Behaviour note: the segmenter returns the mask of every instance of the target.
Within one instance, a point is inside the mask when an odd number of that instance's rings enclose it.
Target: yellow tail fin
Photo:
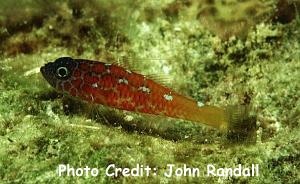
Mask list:
[[[256,119],[255,115],[251,106],[247,105],[235,105],[231,106],[227,106],[224,108],[212,106],[207,106],[199,107],[196,112],[194,112],[195,116],[193,119],[198,122],[214,127],[223,131],[236,132],[240,132],[249,131],[254,129],[256,125]]]

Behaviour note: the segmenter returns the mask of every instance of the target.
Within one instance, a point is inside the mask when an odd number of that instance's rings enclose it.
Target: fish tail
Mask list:
[[[197,122],[205,124],[221,130],[227,129],[228,123],[227,121],[226,110],[222,108],[214,106],[205,106],[201,107],[195,107],[195,112],[192,113],[192,116],[194,116],[192,119]]]
[[[256,118],[255,114],[254,114],[251,106],[249,105],[235,105],[231,106],[226,106],[225,108],[213,106],[208,106],[198,107],[197,112],[194,112],[194,120],[201,123],[208,125],[221,130],[223,131],[238,132],[247,131],[251,129],[255,126]]]
[[[227,106],[226,109],[227,129],[228,136],[233,138],[234,139],[244,139],[248,137],[251,137],[251,135],[255,134],[256,130],[256,119],[257,121],[256,110],[250,105],[234,105],[232,106]]]

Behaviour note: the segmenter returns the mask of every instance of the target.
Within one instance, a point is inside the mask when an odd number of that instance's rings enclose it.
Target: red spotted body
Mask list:
[[[219,128],[225,128],[221,126],[226,126],[226,122],[225,111],[220,108],[209,106],[199,107],[196,101],[179,94],[169,88],[164,86],[145,76],[129,70],[121,66],[95,61],[79,59],[73,59],[69,57],[62,57],[53,62],[47,64],[40,69],[46,80],[56,89],[72,96],[77,97],[86,101],[93,103],[101,104],[119,109],[150,114],[161,115],[194,121],[204,123]]]

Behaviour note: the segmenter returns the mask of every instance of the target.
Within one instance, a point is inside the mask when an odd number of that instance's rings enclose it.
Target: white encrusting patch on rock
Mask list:
[[[173,100],[173,96],[169,94],[165,94],[162,96],[166,99],[164,100],[171,101]]]
[[[150,93],[152,91],[150,89],[144,86],[142,86],[138,88],[138,90],[142,90],[141,91],[146,93]]]
[[[124,120],[129,122],[133,120],[134,118],[134,117],[130,115],[126,115],[124,118]]]
[[[204,105],[204,103],[200,102],[199,100],[197,103],[198,107],[203,107]]]
[[[122,78],[118,80],[118,83],[122,84],[120,83],[128,84],[128,80],[124,78]]]
[[[26,75],[26,77],[34,74],[38,74],[40,71],[40,67],[35,67],[37,68],[34,68],[25,72],[24,75],[25,77]]]

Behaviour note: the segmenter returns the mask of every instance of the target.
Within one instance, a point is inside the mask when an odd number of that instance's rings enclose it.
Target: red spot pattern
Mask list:
[[[82,63],[79,64],[79,69],[82,71],[89,71],[89,64],[86,62]]]
[[[81,76],[81,74],[80,70],[76,69],[73,71],[73,77],[77,78]]]
[[[143,75],[135,73],[130,73],[132,74],[128,75],[127,79],[130,83],[131,84],[138,89],[140,87],[146,85],[147,81],[145,77]]]
[[[69,93],[71,94],[69,95],[76,96],[77,96],[77,90],[75,88],[71,88]]]
[[[77,78],[71,81],[71,82],[74,88],[79,88],[82,82],[84,82],[79,78]]]
[[[116,97],[118,97],[116,93],[111,91],[111,93],[110,91],[107,95],[107,99],[105,100],[107,100],[107,104],[108,104],[115,107],[117,104],[117,102],[118,98]]]
[[[142,75],[134,72],[128,73],[125,68],[113,64],[109,65],[99,62],[84,60],[78,60],[78,67],[74,69],[73,74],[70,81],[64,84],[64,90],[69,91],[70,95],[79,97],[87,101],[98,103],[125,110],[154,114],[174,115],[176,106],[176,101],[177,97],[173,95],[173,100],[169,101],[166,101],[163,96],[170,93],[171,90],[161,85],[150,79],[146,78]],[[141,87],[145,87],[149,88],[150,92],[140,90]],[[83,73],[83,79],[81,77]]]
[[[123,102],[119,105],[125,108],[126,110],[133,111],[135,107],[135,104],[129,101],[121,101]]]
[[[95,94],[96,90],[91,86],[87,84],[83,84],[82,89],[86,94]]]
[[[72,85],[71,83],[67,81],[68,82],[64,82],[62,85],[63,87],[63,91],[69,91],[71,89]]]
[[[121,77],[125,77],[127,74],[126,70],[123,68],[115,65],[111,65],[110,68],[111,73],[115,74],[116,75]]]
[[[105,75],[103,76],[102,76],[100,81],[100,85],[104,87],[102,88],[110,89],[115,86],[117,82],[115,78],[111,75]]]
[[[126,84],[119,84],[118,86],[117,84],[116,90],[117,90],[120,97],[125,98],[129,98],[130,96],[130,92],[132,95],[132,92],[130,90],[130,86]]]
[[[104,64],[99,62],[100,63],[93,64],[95,65],[91,68],[91,72],[96,72],[94,73],[100,74],[104,72],[105,70],[105,65]]]
[[[48,76],[44,76],[57,90],[66,92],[73,96],[80,98],[89,102],[102,104],[119,109],[145,113],[158,115],[162,115],[177,118],[206,123],[215,127],[220,128],[221,123],[228,123],[226,119],[227,115],[224,109],[215,107],[209,107],[199,108],[197,102],[181,95],[149,78],[135,72],[129,72],[124,68],[114,64],[108,65],[104,63],[96,61],[77,59],[73,59],[73,63],[68,63],[68,69],[72,69],[71,76],[66,78],[58,78],[54,76],[49,76],[52,78],[47,78]],[[62,59],[56,64],[61,64]],[[47,67],[52,67],[52,65],[47,65]],[[169,98],[164,98],[168,95]]]
[[[91,73],[89,72],[85,74],[84,77],[84,81],[89,84],[93,84],[98,82],[99,80],[99,78],[95,76],[91,76]]]

